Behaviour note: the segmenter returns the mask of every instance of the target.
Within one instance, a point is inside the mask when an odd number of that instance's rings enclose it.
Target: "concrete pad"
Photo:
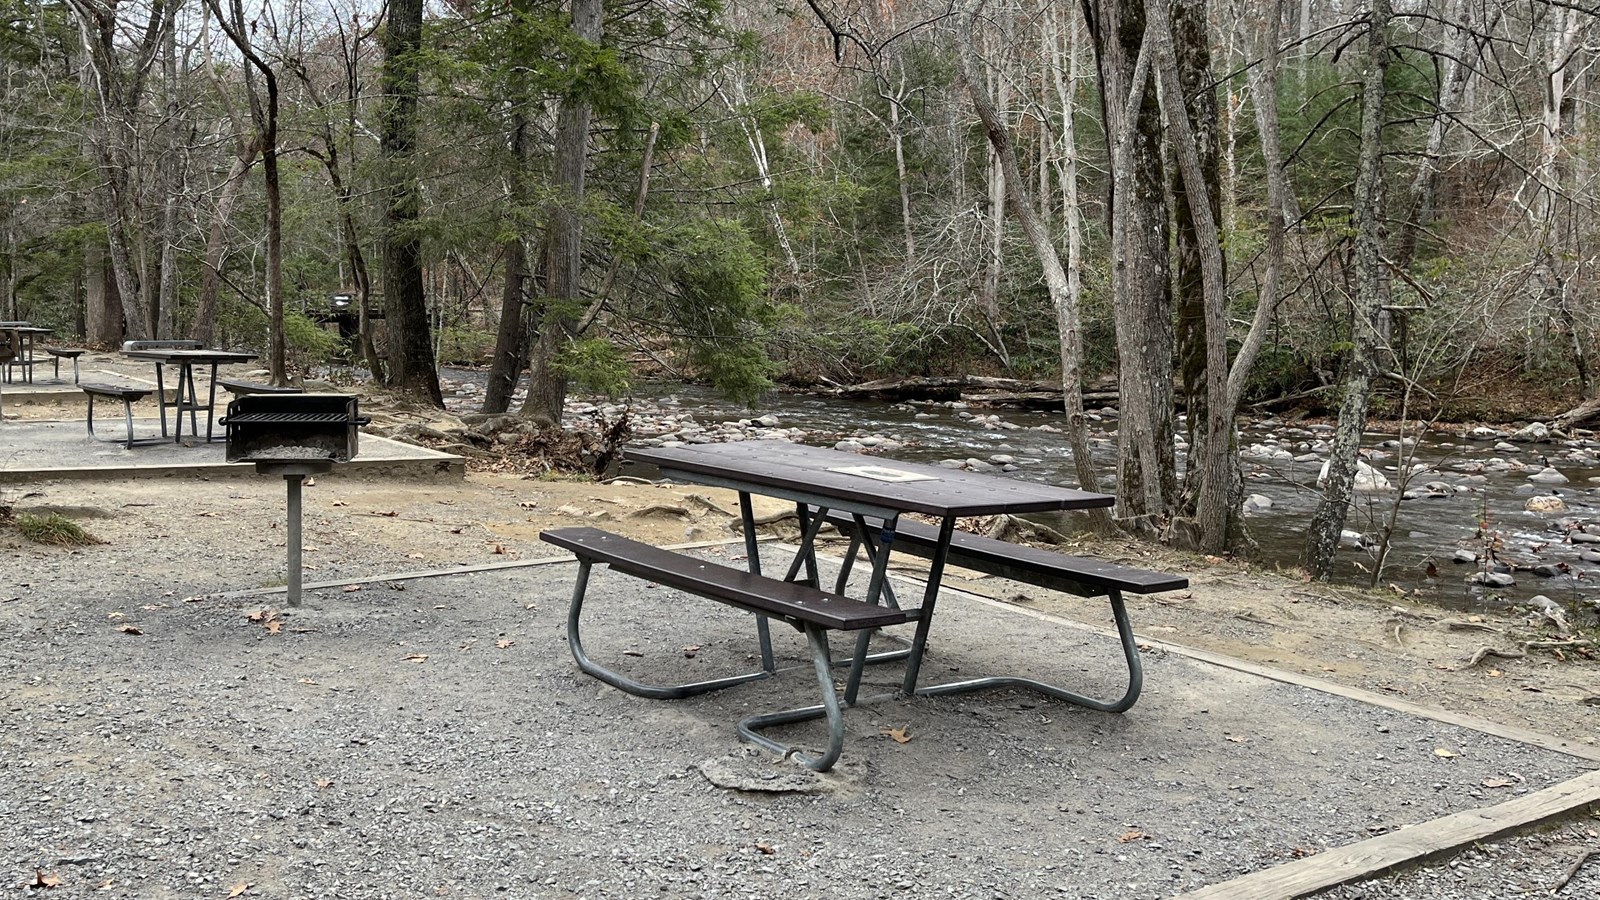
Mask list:
[[[254,473],[252,464],[225,462],[225,444],[219,441],[208,443],[185,436],[182,442],[164,441],[126,448],[121,444],[89,437],[83,420],[71,421],[8,421],[0,424],[0,482],[32,481],[42,478],[120,478],[180,474]],[[362,434],[357,458],[336,467],[336,471],[379,472],[390,474],[464,476],[464,458],[372,435]],[[103,419],[97,407],[97,434],[105,440],[124,432],[121,410],[105,403],[107,415]],[[157,418],[134,419],[135,439],[160,438],[160,424]],[[220,438],[224,430],[217,426],[213,433]]]

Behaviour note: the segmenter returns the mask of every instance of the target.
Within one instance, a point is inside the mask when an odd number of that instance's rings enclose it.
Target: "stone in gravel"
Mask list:
[[[796,770],[791,763],[783,762],[781,768],[769,757],[755,758],[745,753],[703,760],[696,767],[708,781],[719,788],[749,792],[768,793],[792,793],[815,794],[820,793],[826,788],[821,775],[807,770]]]

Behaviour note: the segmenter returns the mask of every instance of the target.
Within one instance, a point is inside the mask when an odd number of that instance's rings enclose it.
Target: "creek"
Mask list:
[[[1336,580],[1369,586],[1377,559],[1375,541],[1398,502],[1398,517],[1379,585],[1393,585],[1446,606],[1469,610],[1523,603],[1541,594],[1569,608],[1600,605],[1600,536],[1583,533],[1582,525],[1600,525],[1600,440],[1556,437],[1548,442],[1509,442],[1515,431],[1458,428],[1403,436],[1373,431],[1362,439],[1365,462],[1397,488],[1357,492],[1348,521]],[[1010,409],[963,408],[961,404],[861,401],[774,392],[752,409],[728,401],[701,387],[660,384],[645,386],[632,402],[636,431],[641,441],[684,440],[695,442],[763,436],[757,417],[774,416],[780,429],[802,430],[804,442],[828,446],[842,440],[889,441],[884,457],[1004,470],[1010,477],[1076,486],[1060,413]],[[1271,419],[1249,423],[1240,434],[1249,533],[1259,546],[1256,561],[1266,566],[1294,567],[1303,550],[1305,527],[1319,498],[1316,484],[1332,429],[1326,425],[1299,426]],[[1092,410],[1092,451],[1103,491],[1112,491],[1116,472],[1115,410]],[[481,399],[482,373],[447,369],[445,382],[457,395],[451,407],[471,412]],[[1559,495],[1565,511],[1535,512],[1525,508],[1531,496]],[[1515,585],[1492,587],[1470,582],[1497,568],[1514,579]],[[1528,479],[1549,465],[1569,480],[1554,484]],[[1040,521],[1068,533],[1080,529],[1069,515]],[[1415,471],[1407,480],[1398,471],[1404,461]]]

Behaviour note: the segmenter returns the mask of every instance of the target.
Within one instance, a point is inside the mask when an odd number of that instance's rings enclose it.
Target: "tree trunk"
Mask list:
[[[177,248],[180,223],[180,201],[183,191],[184,169],[183,122],[181,111],[178,77],[179,73],[175,28],[167,27],[163,43],[163,79],[161,88],[164,98],[164,118],[166,145],[163,151],[160,183],[163,197],[159,259],[159,280],[154,299],[154,333],[159,340],[173,338],[178,298],[178,277]]]
[[[439,408],[443,406],[431,342],[421,260],[421,241],[415,227],[420,214],[420,195],[413,157],[416,139],[420,81],[416,60],[421,47],[422,0],[390,0],[384,42],[383,91],[380,151],[386,187],[386,205],[383,235],[384,266],[383,279],[388,330],[388,386]]]
[[[1242,496],[1242,477],[1237,460],[1232,410],[1227,404],[1228,368],[1225,265],[1219,229],[1220,201],[1217,186],[1216,106],[1210,89],[1205,52],[1182,46],[1181,41],[1207,43],[1203,2],[1187,2],[1189,23],[1170,20],[1165,5],[1150,5],[1151,27],[1146,38],[1155,42],[1155,60],[1164,99],[1172,153],[1179,163],[1183,188],[1180,194],[1179,249],[1194,256],[1187,264],[1198,270],[1186,274],[1200,281],[1180,290],[1200,289],[1199,321],[1190,323],[1198,335],[1199,378],[1193,389],[1199,405],[1189,407],[1190,431],[1194,436],[1180,517],[1174,519],[1173,536],[1186,546],[1216,554],[1236,543]],[[1195,100],[1188,95],[1197,90],[1210,100]],[[1210,116],[1209,122],[1196,121],[1196,116]]]
[[[1218,110],[1211,72],[1206,0],[1172,0],[1171,35],[1161,37],[1175,48],[1177,74],[1181,89],[1182,108],[1193,128],[1194,146],[1205,187],[1203,195],[1192,195],[1185,176],[1172,177],[1173,216],[1176,228],[1176,333],[1181,392],[1188,413],[1187,432],[1192,447],[1205,440],[1204,432],[1210,401],[1208,394],[1208,328],[1226,328],[1226,321],[1209,318],[1203,284],[1202,258],[1211,248],[1203,247],[1197,232],[1195,204],[1205,204],[1214,223],[1221,221],[1219,167]],[[1183,506],[1186,511],[1193,509],[1194,492],[1187,489]]]
[[[1049,234],[1040,222],[1020,172],[1008,124],[1003,121],[979,79],[973,44],[976,37],[977,19],[983,0],[968,0],[962,14],[963,33],[957,40],[962,77],[995,155],[1001,165],[1013,211],[1038,256],[1057,315],[1063,370],[1063,404],[1067,419],[1067,433],[1072,452],[1075,472],[1082,490],[1098,491],[1098,481],[1093,469],[1081,388],[1081,332],[1078,319],[1077,296],[1069,285],[1069,274],[1063,269]],[[1092,510],[1088,516],[1092,528],[1103,533],[1111,530],[1111,521],[1105,510]]]
[[[487,414],[504,413],[509,409],[515,387],[526,361],[528,293],[526,265],[522,239],[518,237],[504,242],[502,246],[505,260],[504,279],[496,343],[487,382],[483,411]]]
[[[1084,0],[1085,16],[1095,45],[1107,142],[1111,157],[1110,218],[1113,292],[1121,399],[1118,433],[1119,464],[1117,490],[1119,520],[1133,530],[1156,536],[1164,530],[1176,496],[1173,412],[1173,314],[1169,275],[1168,222],[1161,151],[1162,133],[1155,86],[1148,77],[1148,49],[1145,45],[1145,4],[1139,0]]]
[[[1340,415],[1330,450],[1328,470],[1321,498],[1307,528],[1306,567],[1314,579],[1325,580],[1332,576],[1339,540],[1353,492],[1360,438],[1366,424],[1370,389],[1382,349],[1379,343],[1380,318],[1387,294],[1382,255],[1384,212],[1382,127],[1385,111],[1385,77],[1389,60],[1387,32],[1393,13],[1389,0],[1371,0],[1365,38],[1365,69],[1362,82],[1360,146],[1354,198],[1355,215],[1354,262],[1356,285],[1351,331],[1353,348],[1344,369]]]
[[[84,274],[85,288],[84,333],[86,344],[97,347],[117,347],[123,339],[122,314],[114,278],[108,266],[106,246],[100,242],[87,242],[84,251]]]
[[[522,414],[537,422],[553,426],[560,423],[568,385],[567,376],[559,367],[559,356],[570,340],[570,331],[580,310],[582,263],[582,211],[591,111],[589,99],[576,92],[563,97],[556,122],[554,180],[562,195],[551,210],[546,242],[547,298],[540,312],[537,344],[530,355],[530,383]],[[576,37],[597,45],[602,39],[602,5],[600,0],[572,0],[572,26]]]

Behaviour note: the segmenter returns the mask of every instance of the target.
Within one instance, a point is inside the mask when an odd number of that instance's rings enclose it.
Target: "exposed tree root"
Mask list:
[[[1461,670],[1471,669],[1479,665],[1486,659],[1492,657],[1507,659],[1521,659],[1526,657],[1526,652],[1506,650],[1502,650],[1489,646],[1479,648]]]

